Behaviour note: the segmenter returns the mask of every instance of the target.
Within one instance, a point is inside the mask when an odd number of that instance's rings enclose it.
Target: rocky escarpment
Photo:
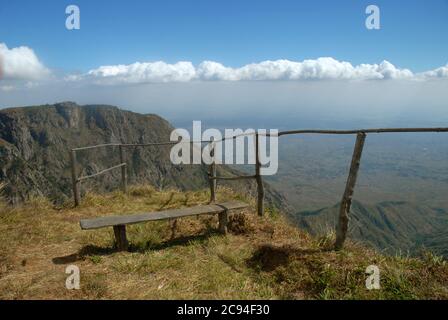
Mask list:
[[[0,110],[0,181],[7,184],[2,193],[13,203],[18,203],[32,196],[44,196],[59,201],[71,196],[71,181],[69,157],[69,149],[76,147],[108,143],[145,143],[167,141],[173,128],[167,121],[156,115],[145,115],[123,110],[113,106],[99,105],[80,106],[70,101],[51,105],[15,108]],[[182,190],[188,190],[208,187],[207,168],[201,165],[173,165],[169,159],[170,146],[156,147],[138,147],[126,148],[125,158],[127,165],[129,184],[149,183],[161,189],[172,187]],[[88,175],[119,163],[119,151],[117,146],[77,152],[79,175]],[[118,189],[120,185],[120,170],[115,170],[96,178],[83,182],[81,190],[84,194],[88,190],[103,191]],[[266,200],[280,207],[284,199],[268,187]],[[254,185],[251,181],[243,184],[234,184],[235,189],[254,192]],[[220,166],[220,170],[231,172],[230,168]]]
[[[115,107],[95,105],[82,107],[72,103],[62,103],[53,105],[8,109],[0,111],[0,160],[1,166],[0,179],[6,182],[5,194],[13,202],[18,202],[32,195],[45,195],[57,200],[70,195],[69,149],[75,147],[108,143],[144,143],[168,140],[172,128],[168,122],[155,115],[143,115],[119,109]],[[126,160],[129,164],[128,172],[130,183],[149,182],[160,187],[172,186],[182,189],[193,188],[205,184],[206,180],[203,168],[197,166],[188,168],[173,166],[169,160],[169,148],[161,148],[150,147],[127,149]],[[116,146],[78,152],[79,170],[80,175],[90,174],[119,163],[119,155]],[[119,183],[119,169],[108,174],[82,184],[84,192],[93,188],[102,190],[116,188]]]

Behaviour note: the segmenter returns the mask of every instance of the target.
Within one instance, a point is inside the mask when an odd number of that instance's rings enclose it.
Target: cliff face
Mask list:
[[[173,128],[167,121],[156,115],[145,115],[122,110],[114,106],[96,105],[80,106],[70,101],[51,105],[5,109],[0,111],[0,181],[6,184],[3,194],[13,203],[18,203],[32,196],[40,195],[59,201],[71,196],[71,181],[69,157],[69,149],[76,147],[109,143],[145,143],[167,141]],[[201,165],[173,165],[170,160],[170,146],[125,148],[129,184],[149,183],[160,189],[172,187],[182,190],[189,190],[208,187],[207,168]],[[83,151],[77,153],[79,175],[88,175],[120,163],[118,146]],[[81,189],[83,193],[89,190],[102,191],[120,189],[121,170],[117,169],[95,178],[83,182]],[[267,186],[267,201],[280,206],[283,199]],[[249,182],[232,186],[237,190],[253,193],[255,183]],[[219,166],[224,174],[234,171],[224,166]]]
[[[167,141],[173,128],[167,121],[155,115],[143,115],[119,109],[115,107],[97,105],[81,106],[67,102],[53,105],[8,109],[0,111],[0,180],[6,182],[5,195],[13,202],[18,202],[34,195],[43,195],[56,199],[61,199],[71,195],[69,152],[69,148],[107,143],[143,143]],[[126,149],[129,183],[150,183],[160,188],[169,187],[188,189],[206,186],[206,172],[202,166],[173,166],[169,160],[169,146],[165,147],[142,147]],[[79,170],[80,175],[90,174],[119,163],[119,155],[117,146],[78,152]],[[99,190],[116,189],[120,184],[120,170],[116,170],[82,184],[82,192],[91,189]]]

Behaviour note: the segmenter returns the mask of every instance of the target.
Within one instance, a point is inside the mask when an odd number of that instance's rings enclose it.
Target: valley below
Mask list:
[[[448,136],[440,133],[431,133],[411,134],[369,134],[366,140],[354,195],[349,234],[353,238],[390,253],[404,252],[415,254],[424,247],[446,256],[448,252],[445,240],[448,234]],[[355,140],[353,136],[334,136],[298,135],[281,138],[279,142],[279,169],[277,175],[266,177],[267,181],[283,195],[292,208],[290,216],[298,225],[314,234],[324,234],[333,231],[339,212],[339,205],[344,191]]]

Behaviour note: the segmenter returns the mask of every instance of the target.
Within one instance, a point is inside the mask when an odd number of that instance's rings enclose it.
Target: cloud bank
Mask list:
[[[437,69],[421,73],[414,73],[410,70],[398,68],[386,60],[378,64],[362,64],[354,66],[350,63],[345,61],[339,61],[330,57],[322,57],[317,59],[298,62],[286,60],[265,61],[250,64],[237,68],[228,67],[218,62],[212,61],[204,61],[195,67],[191,62],[185,61],[169,64],[162,61],[155,62],[137,63],[126,65],[116,65],[104,66],[91,70],[85,74],[69,77],[68,80],[90,80],[98,84],[156,83],[202,81],[296,81],[319,80],[353,80],[357,81],[366,80],[425,80],[435,78],[448,78],[448,65]]]
[[[39,80],[47,78],[51,72],[40,61],[32,49],[28,47],[24,46],[9,49],[5,43],[0,43],[0,80]]]
[[[102,85],[136,84],[155,83],[174,83],[218,81],[234,82],[239,81],[308,81],[331,80],[361,81],[378,80],[413,80],[448,79],[448,64],[439,68],[420,73],[415,73],[408,69],[400,68],[385,60],[378,64],[365,64],[353,65],[349,62],[337,60],[331,57],[322,57],[303,61],[277,60],[270,60],[248,64],[238,68],[229,67],[214,61],[204,61],[196,66],[190,61],[181,61],[171,64],[163,61],[149,62],[137,62],[126,65],[122,64],[101,66],[81,74],[66,74],[63,79],[68,82],[91,83]],[[32,49],[24,46],[10,49],[4,43],[0,43],[0,79],[16,81],[35,81],[47,78],[52,72],[42,64]],[[10,90],[11,84],[6,83],[1,87],[3,91]]]
[[[296,62],[287,60],[265,61],[258,63],[250,64],[237,69],[228,68],[219,63],[210,61],[206,61],[200,64],[197,71],[197,77],[202,80],[229,80],[233,81],[244,80],[333,80],[367,80],[390,79],[405,79],[412,78],[413,74],[409,69],[399,69],[387,61],[383,61],[381,64],[377,65],[362,64],[354,67],[350,62],[339,61],[329,57],[325,57],[314,60],[305,60],[302,62]]]

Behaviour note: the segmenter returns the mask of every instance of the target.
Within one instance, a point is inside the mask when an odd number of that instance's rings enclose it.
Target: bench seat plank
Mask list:
[[[206,205],[202,205],[186,208],[175,209],[160,211],[127,215],[111,216],[100,217],[91,219],[82,219],[80,222],[81,229],[85,230],[102,228],[112,226],[134,224],[148,221],[152,221],[176,218],[190,216],[205,214],[218,214],[230,210],[247,208],[248,204],[240,201],[231,201],[227,202]]]

